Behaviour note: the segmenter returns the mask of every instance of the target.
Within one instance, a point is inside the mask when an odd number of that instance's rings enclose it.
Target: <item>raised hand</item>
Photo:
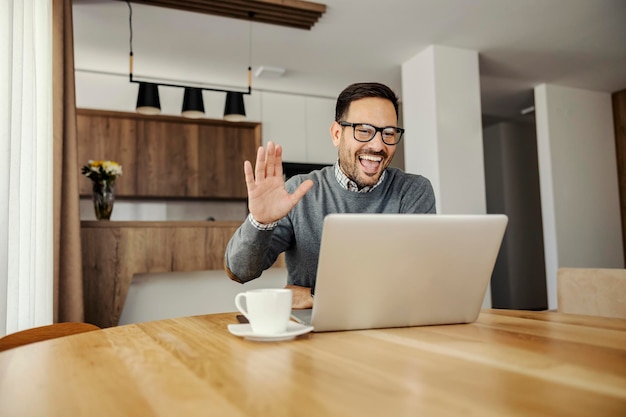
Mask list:
[[[287,215],[290,211],[313,186],[313,181],[309,180],[305,181],[290,195],[286,190],[283,177],[282,160],[282,147],[270,141],[267,145],[267,149],[260,147],[257,153],[256,164],[253,171],[250,161],[244,161],[244,172],[248,195],[249,210],[255,220],[263,224],[268,224],[278,220]]]

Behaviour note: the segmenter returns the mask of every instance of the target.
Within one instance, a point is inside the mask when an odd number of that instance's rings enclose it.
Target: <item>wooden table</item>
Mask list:
[[[546,312],[485,310],[474,324],[310,334],[289,342],[261,343],[240,339],[227,332],[227,324],[235,322],[235,314],[198,316],[122,326],[21,347],[0,353],[0,416],[415,416],[626,416],[626,320],[588,317]]]

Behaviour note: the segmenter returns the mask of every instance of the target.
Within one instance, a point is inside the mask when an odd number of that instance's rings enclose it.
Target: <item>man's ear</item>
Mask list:
[[[338,122],[334,121],[333,122],[330,127],[330,130],[331,138],[335,147],[338,147],[340,143],[342,132],[342,127]]]

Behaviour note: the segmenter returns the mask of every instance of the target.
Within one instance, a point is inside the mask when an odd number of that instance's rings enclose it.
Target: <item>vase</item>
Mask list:
[[[92,193],[96,218],[99,220],[109,220],[113,209],[114,201],[114,194],[115,182],[109,180],[93,181],[93,193]]]

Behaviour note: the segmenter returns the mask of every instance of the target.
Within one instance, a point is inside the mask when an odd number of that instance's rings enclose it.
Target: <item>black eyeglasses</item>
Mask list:
[[[395,145],[399,143],[405,130],[402,128],[390,126],[384,127],[377,127],[369,124],[359,123],[351,123],[340,120],[339,124],[344,127],[350,126],[353,127],[353,135],[354,139],[360,142],[367,142],[372,140],[375,136],[377,132],[381,132],[382,141],[388,145]]]

